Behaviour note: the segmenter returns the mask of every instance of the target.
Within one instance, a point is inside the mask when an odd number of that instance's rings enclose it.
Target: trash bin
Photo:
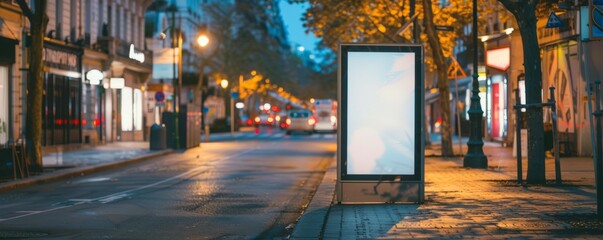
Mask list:
[[[150,132],[150,150],[162,150],[167,148],[166,143],[166,129],[165,125],[161,124],[161,125],[157,124],[153,124],[151,127]]]

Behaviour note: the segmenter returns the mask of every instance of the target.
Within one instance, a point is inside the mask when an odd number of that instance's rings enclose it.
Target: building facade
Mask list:
[[[47,5],[48,23],[44,41],[43,54],[44,69],[43,80],[44,93],[42,107],[42,138],[43,151],[51,151],[68,148],[76,148],[85,144],[98,144],[117,141],[143,141],[145,131],[143,113],[145,86],[151,73],[152,61],[151,55],[144,45],[144,19],[143,12],[151,1],[135,0],[82,0],[48,0]],[[0,144],[16,141],[24,138],[26,112],[36,110],[26,109],[25,85],[27,77],[27,47],[23,40],[28,33],[30,24],[24,16],[15,1],[3,0],[0,4],[0,45],[3,53],[0,58]]]
[[[592,155],[592,144],[594,129],[589,119],[593,114],[596,99],[593,92],[589,98],[589,86],[592,86],[595,80],[600,80],[603,75],[603,68],[600,64],[603,60],[603,55],[599,54],[603,49],[603,38],[591,38],[589,24],[589,10],[583,6],[581,11],[579,6],[574,6],[568,10],[555,12],[562,22],[562,26],[557,28],[545,28],[548,19],[540,19],[538,23],[538,36],[542,54],[543,94],[543,102],[551,97],[549,93],[549,87],[555,87],[554,96],[556,100],[557,116],[557,127],[559,132],[560,150],[563,154],[569,155],[588,156]],[[545,111],[545,123],[550,122],[550,111]]]
[[[22,73],[20,69],[22,69],[22,38],[23,20],[19,6],[13,0],[2,0],[0,3],[0,53],[0,92],[0,147],[5,147],[14,142],[22,137],[23,107],[24,102],[21,101],[23,94],[23,88]]]

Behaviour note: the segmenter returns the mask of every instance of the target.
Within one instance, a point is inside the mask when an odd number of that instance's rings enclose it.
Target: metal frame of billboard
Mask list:
[[[338,115],[337,188],[337,203],[424,203],[424,95],[424,49],[422,45],[414,44],[375,44],[341,43],[338,48],[338,97],[339,103]],[[349,109],[349,100],[355,96],[348,96],[349,86],[349,53],[414,53],[414,103],[411,110],[414,114],[414,124],[413,149],[414,169],[411,174],[405,173],[390,173],[384,174],[362,173],[348,173],[348,143],[349,137],[348,110],[361,111],[363,109]],[[388,102],[386,108],[404,107],[404,103]],[[401,120],[409,116],[400,116]]]

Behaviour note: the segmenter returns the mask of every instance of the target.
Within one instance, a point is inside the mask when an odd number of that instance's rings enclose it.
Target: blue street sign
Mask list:
[[[548,28],[559,28],[563,26],[563,21],[553,12],[552,11],[548,18],[547,23],[545,27]]]
[[[591,13],[592,15],[592,20],[593,26],[591,26],[591,36],[594,38],[599,38],[603,37],[603,0],[593,0],[593,8]]]
[[[163,102],[165,100],[165,96],[164,92],[160,91],[159,91],[155,93],[155,100],[158,102]]]
[[[236,99],[240,98],[239,97],[239,93],[235,91],[231,93],[231,98]]]
[[[202,112],[205,114],[209,112],[209,108],[207,107],[203,107]]]

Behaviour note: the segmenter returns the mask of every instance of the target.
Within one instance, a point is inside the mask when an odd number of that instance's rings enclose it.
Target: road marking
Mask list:
[[[108,181],[112,179],[108,177],[97,177],[95,178],[91,178],[80,180],[73,183],[86,183],[97,182]]]
[[[70,205],[68,206],[64,206],[53,208],[48,209],[40,211],[32,211],[29,213],[13,217],[8,218],[0,219],[0,222],[2,222],[17,219],[33,215],[35,215],[50,212],[61,209],[67,208],[73,206],[75,206],[74,205]],[[80,202],[76,204],[75,205],[77,205],[81,204],[84,202]]]
[[[100,202],[104,204],[107,203],[122,199],[127,197],[131,195],[129,194],[121,194],[119,195],[113,196],[101,199],[98,199],[98,202]]]
[[[24,211],[25,214],[20,215],[8,218],[0,219],[0,222],[3,222],[17,219],[39,214],[42,214],[75,206],[87,203],[96,202],[106,203],[114,201],[131,195],[135,192],[159,185],[170,181],[183,179],[181,178],[185,176],[190,175],[202,169],[207,167],[205,164],[200,166],[175,176],[150,184],[142,186],[136,188],[115,193],[92,199],[70,199],[64,202],[73,202],[73,204],[66,205],[38,211]],[[257,147],[247,149],[238,153],[227,156],[217,160],[217,161],[224,160],[239,156],[257,149]]]
[[[36,213],[40,211],[38,211],[16,211],[16,213]]]

